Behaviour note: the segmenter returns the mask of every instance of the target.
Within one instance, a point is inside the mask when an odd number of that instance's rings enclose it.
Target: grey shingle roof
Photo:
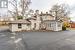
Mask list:
[[[51,22],[61,22],[63,21],[51,20],[45,20],[42,22],[48,22],[46,21]]]
[[[49,14],[40,14],[38,15],[42,16],[48,15],[54,17],[53,15]]]
[[[26,24],[30,24],[30,22],[26,20],[14,20],[16,21],[11,21],[8,23],[13,24],[21,23]]]

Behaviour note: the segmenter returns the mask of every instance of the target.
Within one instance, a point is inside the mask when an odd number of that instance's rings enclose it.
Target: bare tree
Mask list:
[[[68,8],[65,4],[57,5],[58,4],[55,5],[51,8],[50,13],[56,17],[56,20],[62,20],[62,18],[67,17],[68,17],[69,13],[70,15],[69,6]]]
[[[12,0],[8,2],[10,3],[8,4],[12,4],[11,5],[13,9],[14,10],[8,10],[8,11],[12,16],[12,18],[13,16],[16,21],[18,14],[19,16],[18,12],[19,14],[18,9],[18,1],[16,0]]]
[[[8,2],[10,3],[8,4],[11,4],[13,8],[13,10],[8,10],[9,13],[16,19],[17,19],[17,16],[21,16],[24,17],[24,16],[26,12],[24,12],[28,9],[28,5],[32,2],[29,0],[19,0],[21,1],[17,0],[12,0]],[[20,9],[21,9],[21,10],[20,11]]]
[[[20,0],[20,1],[21,13],[23,17],[24,17],[24,16],[26,12],[24,11],[28,10],[28,6],[30,5],[31,1],[32,0]]]

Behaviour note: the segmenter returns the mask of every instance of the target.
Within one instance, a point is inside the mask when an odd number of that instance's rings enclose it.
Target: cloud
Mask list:
[[[75,0],[31,0],[32,2],[30,6],[31,9],[36,10],[37,9],[41,11],[47,11],[54,5],[58,3],[60,4],[64,3],[69,5],[71,9],[71,13],[73,13],[69,16],[74,17],[75,15]],[[10,9],[12,9],[12,6],[9,5]],[[2,11],[1,9],[0,11]],[[73,17],[73,19],[74,19],[74,18]]]
[[[53,5],[58,3],[59,4],[64,4],[62,3],[68,4],[71,8],[71,10],[75,9],[72,7],[75,7],[74,4],[75,6],[75,0],[31,0],[32,2],[30,6],[30,8],[34,9],[34,10],[38,9],[41,10],[45,10],[45,11],[50,9]]]
[[[75,0],[59,0],[59,4],[60,3],[70,4],[68,5],[71,6],[75,4]]]
[[[75,0],[30,0],[32,1],[32,5],[31,3],[30,8],[34,9],[35,11],[37,9],[43,11],[48,11],[53,5],[58,3],[59,4],[64,4],[62,3],[67,4],[70,6],[71,14],[72,15],[70,15],[73,20],[75,20],[75,16],[74,18],[75,14]]]
[[[31,0],[32,2],[30,6],[30,8],[34,9],[34,10],[38,9],[43,11],[43,10],[47,11],[46,10],[50,9],[52,5],[56,4],[58,2],[55,0]]]

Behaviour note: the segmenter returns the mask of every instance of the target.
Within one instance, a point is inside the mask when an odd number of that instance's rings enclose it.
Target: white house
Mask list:
[[[50,14],[45,14],[47,13],[43,14],[40,14],[40,18],[41,17],[43,21],[46,20],[55,20],[55,17]]]
[[[35,30],[36,24],[35,26],[36,20],[37,19],[33,17],[29,17],[31,18],[25,19],[31,22],[31,30]]]
[[[22,31],[26,31],[31,30],[31,24],[30,26],[31,23],[29,21],[25,20],[15,20],[17,21],[13,21],[9,22],[9,29],[11,32]]]
[[[31,23],[31,30],[39,30],[40,28],[41,20],[39,16],[37,17],[38,16],[33,16],[33,17],[26,19],[29,20]]]
[[[62,29],[62,22],[54,20],[46,20],[42,22],[41,25],[41,29],[54,31],[61,31]]]
[[[62,21],[56,21],[54,16],[53,16],[50,14],[47,13],[43,14],[44,13],[40,14],[41,20],[42,18],[41,25],[41,29],[46,30],[59,31],[63,30],[62,29]]]
[[[39,10],[36,10],[33,16],[28,19],[31,23],[31,30],[39,30],[40,28],[41,21],[39,13]]]
[[[56,21],[54,16],[52,16],[52,15],[47,13],[45,14],[38,14],[36,13],[35,15],[29,18],[23,20],[19,20],[11,21],[9,24],[10,28],[9,26],[10,30],[11,31],[13,31],[11,32],[26,30],[24,31],[35,30],[48,30],[57,31],[61,31],[62,29],[62,22],[60,21]]]

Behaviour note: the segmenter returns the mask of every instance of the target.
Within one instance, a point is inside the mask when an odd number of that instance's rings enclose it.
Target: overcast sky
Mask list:
[[[71,11],[71,15],[70,16],[73,21],[75,21],[75,0],[31,0],[32,3],[30,4],[30,8],[34,10],[39,9],[37,10],[43,11],[47,11],[54,5],[58,3],[59,4],[63,4],[64,3],[69,5]],[[0,12],[2,12],[2,9],[0,9]],[[11,7],[10,6],[10,8],[11,8]]]
[[[63,4],[64,3],[69,5],[71,11],[71,15],[70,15],[72,20],[75,21],[75,0],[31,0],[32,2],[30,6],[31,8],[35,10],[36,9],[40,10],[41,11],[47,11],[55,4],[60,3],[58,4]]]

